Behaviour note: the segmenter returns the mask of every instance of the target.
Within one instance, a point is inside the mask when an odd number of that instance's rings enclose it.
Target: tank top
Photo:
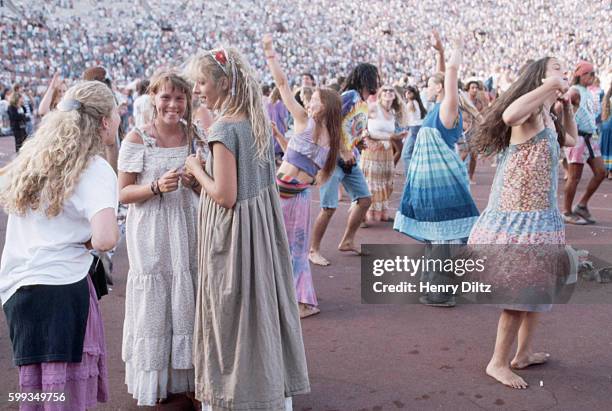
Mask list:
[[[389,119],[385,118],[384,114],[379,104],[375,104],[377,108],[375,117],[368,119],[368,130],[371,138],[375,140],[390,140],[391,135],[395,133],[395,118]]]
[[[408,127],[421,126],[423,122],[423,120],[421,117],[421,111],[419,105],[416,100],[411,100],[413,101],[408,101],[407,104],[412,104],[414,108],[414,111],[410,112],[411,111],[407,111],[407,123]]]
[[[324,147],[315,143],[313,133],[314,133],[315,123],[313,119],[309,118],[306,129],[301,133],[297,133],[292,136],[288,143],[285,155],[283,159],[303,171],[314,177],[320,169],[324,167],[329,151],[329,147]]]
[[[440,132],[441,136],[448,146],[453,150],[455,144],[461,136],[463,131],[463,123],[461,110],[459,110],[458,118],[456,120],[453,128],[447,129],[441,121],[439,115],[441,103],[436,103],[426,116],[423,121],[422,127],[427,127],[436,129]]]

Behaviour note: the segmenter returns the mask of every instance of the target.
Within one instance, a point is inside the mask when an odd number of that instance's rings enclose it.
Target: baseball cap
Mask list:
[[[574,71],[574,75],[577,76],[582,76],[588,73],[594,72],[594,65],[591,63],[583,60],[578,63]]]

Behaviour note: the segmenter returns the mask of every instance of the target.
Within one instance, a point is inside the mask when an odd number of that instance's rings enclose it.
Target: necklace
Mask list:
[[[392,113],[392,109],[390,106],[389,108],[385,107],[385,105],[381,103],[380,105],[383,110],[384,114],[391,115]]]

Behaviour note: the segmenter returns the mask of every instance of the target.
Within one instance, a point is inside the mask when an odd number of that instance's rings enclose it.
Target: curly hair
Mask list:
[[[32,138],[25,142],[17,157],[5,167],[0,170],[0,175],[4,175],[8,183],[8,188],[0,192],[0,204],[7,213],[22,215],[28,211],[43,208],[45,214],[49,217],[57,216],[63,209],[64,203],[72,194],[83,172],[88,165],[91,158],[103,152],[103,145],[100,134],[102,118],[108,118],[116,108],[115,99],[111,90],[103,83],[96,81],[84,81],[76,84],[66,92],[60,104],[66,100],[75,100],[80,102],[80,108],[67,111],[55,110],[44,116],[40,126]]]
[[[240,114],[246,115],[251,124],[258,160],[264,160],[269,153],[271,141],[271,125],[264,108],[261,87],[254,71],[235,47],[228,47],[199,53],[188,61],[185,70],[186,76],[195,82],[209,76],[218,84],[221,78],[226,77],[230,84],[235,84],[235,95],[228,94],[215,109],[219,111],[219,120],[226,116],[234,116]],[[227,74],[215,57],[216,53],[225,52],[227,59]]]
[[[377,67],[369,63],[360,63],[353,69],[342,85],[341,92],[344,92],[350,90],[354,90],[361,93],[363,89],[367,89],[370,94],[376,94],[378,88],[381,82]]]

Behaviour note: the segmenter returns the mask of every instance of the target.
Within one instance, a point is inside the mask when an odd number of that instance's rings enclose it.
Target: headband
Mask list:
[[[228,67],[225,67],[229,64],[232,71],[232,75],[231,96],[234,97],[236,89],[236,70],[234,61],[230,58],[228,62],[227,54],[228,55],[224,48],[221,48],[217,50],[210,50],[208,53],[222,70],[227,77],[229,77]]]
[[[68,98],[70,99],[64,99],[57,104],[57,108],[59,111],[66,112],[74,110],[77,110],[82,107],[82,103],[76,99],[72,99]]]

